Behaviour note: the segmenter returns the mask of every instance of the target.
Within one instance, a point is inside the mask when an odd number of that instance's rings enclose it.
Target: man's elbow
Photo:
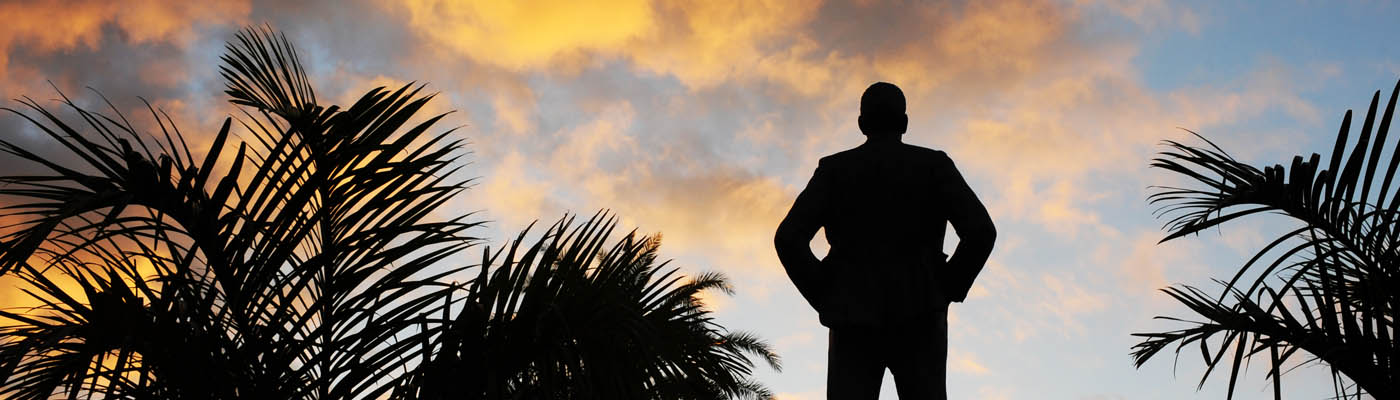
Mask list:
[[[988,221],[969,235],[972,240],[983,243],[989,248],[995,242],[997,235],[997,231],[992,222],[989,219]]]
[[[796,241],[793,238],[794,235],[791,228],[786,226],[786,224],[781,224],[775,233],[773,241],[774,247],[781,256],[790,251]]]

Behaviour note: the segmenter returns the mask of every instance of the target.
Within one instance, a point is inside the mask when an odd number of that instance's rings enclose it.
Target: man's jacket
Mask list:
[[[813,176],[778,229],[774,242],[780,261],[803,296],[818,311],[823,325],[882,325],[887,322],[907,320],[946,310],[949,301],[962,301],[991,252],[996,232],[986,210],[945,153],[890,140],[873,142],[823,158]],[[820,261],[811,253],[810,242],[820,227],[824,229],[831,251]],[[951,223],[960,239],[951,259],[941,252],[947,224]]]

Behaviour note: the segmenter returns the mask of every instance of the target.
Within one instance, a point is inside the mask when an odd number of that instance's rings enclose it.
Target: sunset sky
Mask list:
[[[662,254],[687,273],[718,270],[731,277],[738,294],[706,298],[725,327],[758,333],[773,343],[786,364],[781,374],[760,366],[757,377],[786,400],[824,398],[826,331],[784,275],[772,247],[772,233],[821,157],[862,143],[856,120],[860,92],[875,80],[899,84],[908,98],[910,121],[906,142],[947,151],[990,210],[1000,233],[995,252],[966,303],[953,305],[950,318],[949,394],[955,399],[1224,399],[1225,373],[1196,388],[1203,365],[1195,348],[1186,349],[1174,374],[1171,354],[1133,369],[1130,333],[1178,327],[1153,315],[1191,316],[1157,289],[1179,282],[1219,290],[1209,279],[1227,275],[1277,234],[1286,221],[1248,219],[1212,233],[1156,245],[1164,235],[1146,200],[1150,185],[1177,183],[1177,178],[1146,166],[1162,139],[1195,140],[1180,127],[1201,133],[1246,162],[1285,163],[1295,154],[1328,153],[1344,110],[1365,108],[1374,89],[1390,90],[1400,76],[1400,5],[1382,1],[1174,2],[1147,0],[837,1],[521,1],[353,0],[336,2],[224,1],[208,7],[182,0],[133,2],[0,0],[0,98],[29,96],[55,106],[53,85],[88,105],[98,101],[87,85],[103,93],[133,117],[147,117],[138,95],[169,112],[196,147],[206,146],[224,118],[233,115],[216,70],[223,45],[243,26],[267,23],[298,46],[322,100],[345,104],[372,87],[423,81],[440,94],[429,111],[456,111],[445,120],[470,142],[466,176],[480,177],[444,216],[475,211],[490,224],[474,233],[496,246],[532,221],[610,208],[626,228],[664,235]],[[1313,365],[1285,375],[1287,398],[1318,399],[1332,395],[1330,374]],[[16,116],[0,115],[0,135],[39,149],[54,149]],[[1237,399],[1272,399],[1263,361],[1242,382]],[[2,287],[0,301],[16,301],[12,287]],[[895,398],[888,376],[883,398]],[[479,259],[478,246],[461,260]]]

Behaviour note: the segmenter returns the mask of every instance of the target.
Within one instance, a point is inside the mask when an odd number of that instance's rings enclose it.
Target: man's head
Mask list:
[[[868,136],[883,136],[904,134],[907,128],[908,117],[905,111],[906,106],[904,94],[897,86],[886,82],[877,82],[868,87],[861,97],[860,113],[858,124],[863,133]]]

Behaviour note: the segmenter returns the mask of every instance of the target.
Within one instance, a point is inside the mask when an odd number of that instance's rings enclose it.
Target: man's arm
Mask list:
[[[806,187],[798,196],[789,212],[778,227],[774,241],[778,257],[786,272],[801,294],[814,309],[820,310],[824,296],[821,292],[819,270],[820,261],[812,252],[810,246],[811,241],[822,224],[821,217],[825,211],[828,187],[828,177],[820,164]]]
[[[961,302],[965,299],[976,277],[983,268],[991,253],[996,236],[996,230],[986,209],[947,156],[942,154],[940,169],[944,174],[940,180],[943,195],[948,207],[949,220],[959,238],[959,242],[949,260],[947,266],[951,273],[950,285],[944,287],[950,301]]]

